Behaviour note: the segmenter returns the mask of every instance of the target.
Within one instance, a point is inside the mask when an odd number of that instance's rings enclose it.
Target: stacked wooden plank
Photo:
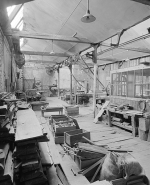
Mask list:
[[[49,157],[48,153],[48,149],[46,144],[45,142],[44,146],[42,142],[48,141],[47,134],[43,131],[41,126],[33,110],[31,109],[27,109],[29,110],[21,110],[17,112],[17,125],[16,134],[15,138],[16,146],[14,154],[15,162],[15,179],[16,183],[20,184],[29,185],[47,185],[48,182],[46,177],[44,173],[42,163],[46,165],[51,165],[50,157]]]
[[[6,185],[13,184],[13,163],[12,154],[14,143],[15,137],[15,133],[14,129],[15,125],[15,117],[17,109],[16,106],[15,102],[7,100],[8,101],[3,100],[0,100],[0,183],[1,185],[5,184]]]

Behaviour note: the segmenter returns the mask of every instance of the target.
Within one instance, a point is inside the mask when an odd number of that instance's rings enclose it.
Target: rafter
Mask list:
[[[142,4],[149,5],[150,5],[150,1],[148,0],[132,0],[130,1],[134,1]]]
[[[0,4],[3,6],[7,7],[10,6],[17,5],[25,3],[32,1],[35,1],[33,0],[0,0]]]
[[[144,48],[137,48],[129,47],[125,46],[127,47],[121,46],[123,44],[121,44],[117,47],[111,47],[110,45],[106,44],[100,44],[103,46],[110,47],[108,48],[112,50],[113,49],[119,49],[133,51],[145,53],[150,54],[150,49]],[[102,53],[106,51],[105,50],[103,51],[102,52]],[[101,52],[100,51],[100,53],[101,53]]]
[[[17,36],[21,38],[28,38],[35,39],[50,40],[62,41],[67,42],[82,43],[87,44],[91,44],[91,43],[88,39],[84,38],[74,37],[59,35],[49,34],[35,33],[31,32],[19,31],[13,31],[13,33],[5,33],[6,36]]]
[[[56,62],[44,60],[28,60],[25,62],[30,63],[37,63],[42,64],[40,63],[45,64],[55,65],[56,63]]]
[[[25,55],[34,55],[47,56],[51,56],[64,57],[68,57],[71,56],[65,53],[52,53],[52,54],[49,52],[43,52],[29,51],[20,51]]]

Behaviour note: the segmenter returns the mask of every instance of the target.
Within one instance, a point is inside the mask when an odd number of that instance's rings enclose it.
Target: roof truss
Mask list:
[[[62,41],[67,42],[82,43],[87,44],[91,44],[91,42],[87,39],[85,38],[73,37],[58,35],[51,34],[47,35],[49,34],[35,33],[31,32],[19,31],[13,31],[12,33],[10,32],[5,33],[6,36],[17,36],[21,38],[28,38],[35,39],[50,40]]]
[[[20,51],[25,55],[34,55],[47,56],[51,56],[64,57],[69,57],[71,56],[65,53],[57,53],[43,52],[29,51]]]

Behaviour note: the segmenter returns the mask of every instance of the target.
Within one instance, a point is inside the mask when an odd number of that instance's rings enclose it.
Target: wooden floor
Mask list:
[[[109,127],[105,124],[101,122],[102,123],[97,124],[93,123],[93,119],[94,119],[92,112],[92,104],[91,107],[85,107],[81,106],[79,110],[80,114],[81,115],[74,117],[76,118],[78,122],[80,127],[88,131],[90,131],[91,135],[91,140],[97,144],[103,144],[114,149],[131,150],[133,151],[132,154],[140,163],[143,167],[145,171],[145,173],[149,179],[150,181],[150,142],[144,141],[143,141],[138,138],[133,137],[131,133],[114,126],[115,127]],[[49,101],[50,106],[55,106],[66,105],[66,103],[65,102],[60,100],[61,99],[51,97],[51,98],[46,99]]]

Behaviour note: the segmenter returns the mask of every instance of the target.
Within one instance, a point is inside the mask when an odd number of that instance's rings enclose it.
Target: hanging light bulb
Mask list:
[[[54,54],[55,53],[53,49],[53,39],[52,41],[52,49],[50,53],[50,54]]]
[[[86,13],[81,19],[82,22],[87,23],[93,22],[97,19],[91,14],[90,15],[89,4],[89,0],[87,0],[87,9]]]

